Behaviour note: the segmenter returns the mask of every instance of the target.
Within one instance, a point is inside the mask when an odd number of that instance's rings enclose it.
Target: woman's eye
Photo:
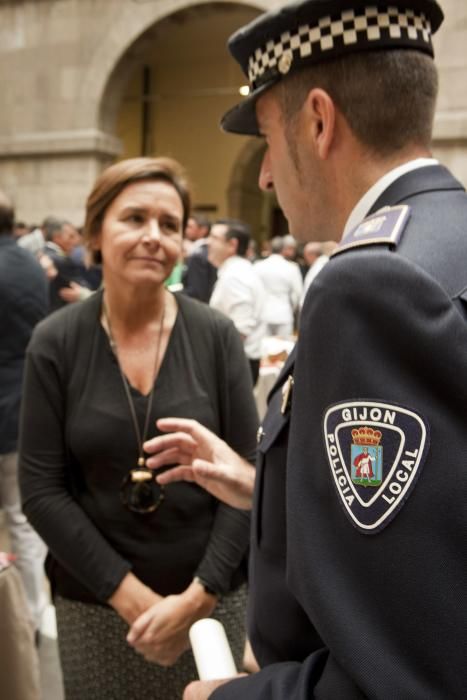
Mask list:
[[[179,232],[179,224],[175,221],[171,221],[169,220],[162,223],[162,227],[167,230],[171,232]]]
[[[132,223],[138,225],[143,223],[144,222],[144,218],[142,215],[138,214],[132,214],[128,216],[126,220],[130,223]]]

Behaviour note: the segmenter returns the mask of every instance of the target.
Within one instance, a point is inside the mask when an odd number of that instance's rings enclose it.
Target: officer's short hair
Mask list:
[[[247,252],[249,243],[251,238],[251,230],[248,224],[239,220],[231,219],[220,219],[215,222],[216,225],[223,225],[227,227],[225,234],[225,239],[228,240],[235,238],[238,242],[237,255],[241,257],[245,257]]]
[[[418,51],[407,49],[366,52],[351,54],[296,71],[278,84],[275,88],[288,130],[288,135],[293,139],[293,119],[303,105],[308,94],[315,86],[324,89],[331,97],[359,141],[378,155],[387,155],[409,144],[416,144],[426,148],[430,146],[438,85],[437,71],[433,59]]]

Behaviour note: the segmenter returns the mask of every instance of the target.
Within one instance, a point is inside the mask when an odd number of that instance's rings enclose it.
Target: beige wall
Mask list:
[[[467,3],[456,0],[441,0],[441,5],[445,14],[445,21],[434,39],[436,56],[440,79],[440,88],[434,134],[434,153],[467,187],[467,23]]]
[[[239,13],[249,14],[281,4],[281,0],[225,1],[215,4],[226,17],[223,31],[206,32],[190,52],[187,42],[171,56],[173,46],[167,29],[171,13],[190,10],[195,4],[187,0],[1,0],[0,5],[0,88],[2,96],[0,115],[0,184],[15,198],[18,216],[32,223],[51,213],[67,216],[78,224],[82,221],[84,201],[97,173],[123,151],[127,154],[139,152],[139,137],[131,125],[140,122],[141,103],[130,99],[132,89],[138,98],[138,79],[143,64],[152,65],[157,90],[165,96],[154,104],[152,136],[155,150],[169,151],[185,163],[194,179],[196,202],[203,204],[215,203],[221,215],[233,209],[256,216],[255,225],[264,231],[269,203],[257,195],[251,171],[258,166],[254,151],[245,155],[249,140],[220,134],[217,125],[218,116],[237,98],[233,93],[222,96],[180,96],[181,90],[235,86],[239,78],[234,62],[218,56],[230,24],[238,26]],[[464,85],[467,68],[467,4],[458,0],[441,0],[447,19],[435,41],[441,80],[439,107],[436,119],[434,150],[467,185],[467,92]],[[204,29],[196,26],[200,12],[208,28],[210,11],[216,9],[206,0],[199,0],[187,23],[195,35]],[[183,35],[183,26],[171,28]]]

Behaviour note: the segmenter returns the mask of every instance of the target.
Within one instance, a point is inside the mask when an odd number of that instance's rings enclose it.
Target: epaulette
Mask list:
[[[341,253],[349,249],[365,245],[383,244],[397,246],[404,230],[410,217],[411,207],[407,205],[400,205],[392,207],[385,207],[363,220],[360,224],[345,235],[338,246],[332,254],[332,257]]]

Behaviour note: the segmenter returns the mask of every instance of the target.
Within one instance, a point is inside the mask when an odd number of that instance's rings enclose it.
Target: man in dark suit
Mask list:
[[[45,546],[28,522],[21,509],[18,481],[18,425],[26,349],[35,325],[46,315],[48,303],[47,281],[44,272],[32,254],[18,245],[13,233],[14,227],[14,214],[13,207],[4,194],[0,191],[0,506],[4,512],[11,545],[16,557],[15,563],[21,576],[28,605],[28,616],[21,611],[11,609],[2,614],[7,632],[4,642],[14,650],[23,647],[27,653],[28,637],[32,639],[34,630],[39,631],[41,618],[47,602],[44,586],[43,564],[45,557]],[[23,619],[27,616],[32,623],[29,634],[23,622],[11,628],[8,623],[18,615]],[[16,679],[14,670],[5,666],[5,674],[10,674],[12,682],[22,685],[21,679]],[[15,586],[15,581],[10,578],[8,586]],[[18,594],[22,599],[23,591]],[[34,696],[22,695],[28,698]]]
[[[334,239],[340,243],[304,303],[296,355],[291,357],[270,397],[269,410],[259,434],[259,459],[254,498],[250,592],[250,638],[262,671],[244,679],[191,683],[184,700],[276,700],[392,698],[437,699],[466,697],[467,669],[464,658],[467,632],[467,560],[465,556],[467,455],[467,196],[462,185],[430,155],[430,144],[437,88],[431,37],[444,18],[436,0],[340,0],[301,0],[262,16],[235,34],[229,46],[251,81],[250,96],[223,118],[226,131],[264,136],[268,144],[260,172],[260,187],[275,191],[294,235],[300,241]],[[205,485],[210,466],[196,461],[190,477]],[[214,463],[211,470],[220,476],[218,450],[193,453]]]
[[[71,254],[79,240],[79,236],[75,228],[67,221],[53,217],[47,217],[43,223],[43,230],[46,243],[42,253],[51,260],[56,271],[56,275],[51,275],[49,283],[49,307],[50,313],[70,303],[86,298],[91,293],[89,280],[87,279],[85,265],[73,259]]]
[[[210,231],[210,223],[208,219],[201,215],[195,214],[188,219],[187,226],[185,232],[186,243],[189,243],[188,254],[185,261],[185,269],[182,276],[183,292],[189,296],[204,302],[208,303],[217,279],[217,273],[216,268],[208,261],[208,248],[207,237]]]

